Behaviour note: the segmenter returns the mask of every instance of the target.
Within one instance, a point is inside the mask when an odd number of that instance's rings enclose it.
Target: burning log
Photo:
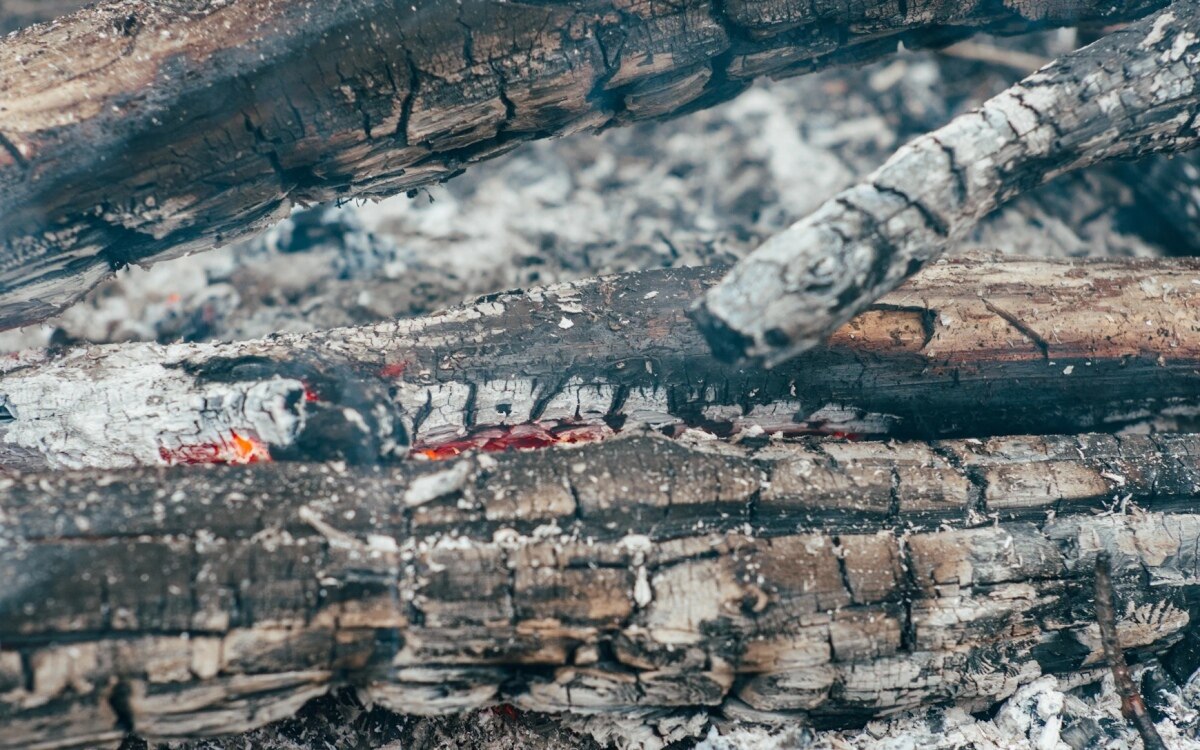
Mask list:
[[[1200,42],[1194,32],[1200,22],[1200,3],[1181,0],[1166,9],[1064,57],[940,129],[908,143],[872,175],[834,197],[803,220],[775,236],[736,266],[727,280],[707,294],[695,313],[718,354],[728,358],[752,357],[771,365],[818,344],[831,332],[945,250],[999,204],[1062,173],[1115,158],[1131,158],[1152,153],[1184,151],[1200,143],[1193,121],[1200,98]]]
[[[640,423],[673,433],[689,426],[724,435],[758,431],[925,438],[1108,429],[1161,414],[1194,415],[1200,402],[1200,265],[1196,260],[1056,262],[972,258],[936,264],[842,329],[826,346],[771,372],[716,362],[684,310],[718,280],[722,268],[640,272],[496,296],[430,318],[230,344],[130,344],[21,355],[0,365],[0,464],[12,467],[94,467],[202,463],[242,463],[264,459],[373,461],[413,453],[439,459],[473,448],[496,449],[593,440]]]
[[[718,706],[728,716],[772,716],[839,725],[906,708],[949,703],[980,711],[1043,672],[1098,680],[1105,652],[1090,595],[1097,554],[1110,556],[1121,649],[1159,653],[1181,637],[1197,594],[1195,550],[1200,546],[1200,437],[1085,435],[903,443],[773,443],[757,448],[710,442],[692,446],[658,436],[633,436],[588,446],[359,470],[329,465],[274,465],[19,476],[4,480],[0,495],[0,748],[111,746],[130,730],[155,738],[194,738],[258,727],[337,685],[352,685],[377,704],[407,713],[439,714],[504,703],[533,711],[616,712],[657,707]]]
[[[109,0],[48,26],[36,27],[0,41],[0,168],[0,327],[24,325],[60,310],[117,268],[229,243],[285,215],[293,204],[396,193],[448,178],[469,165],[532,139],[677,114],[728,99],[762,74],[785,75],[881,57],[898,49],[947,44],[975,31],[1016,32],[1060,23],[1117,22],[1158,8],[1158,0],[997,4],[969,1],[918,6],[902,2],[842,5],[792,0],[686,0],[676,3],[505,3],[492,0],[314,3],[304,0],[235,0],[217,3]]]

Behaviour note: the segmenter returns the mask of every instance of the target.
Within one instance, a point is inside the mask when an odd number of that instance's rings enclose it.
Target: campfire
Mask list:
[[[1200,533],[1200,275],[1196,161],[1197,41],[1194,3],[822,8],[791,2],[676,3],[381,2],[61,0],[1,5],[0,159],[0,675],[0,748],[562,748],[1191,747],[1200,735],[1200,637],[1195,629]]]

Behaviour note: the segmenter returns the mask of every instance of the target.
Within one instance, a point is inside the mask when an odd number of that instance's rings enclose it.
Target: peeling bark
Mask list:
[[[839,725],[902,709],[949,703],[980,711],[1043,672],[1098,679],[1105,659],[1090,593],[1096,554],[1111,555],[1121,648],[1147,653],[1175,643],[1189,622],[1198,587],[1200,444],[1198,437],[1085,435],[914,443],[825,443],[690,447],[659,437],[632,437],[590,446],[358,471],[332,466],[271,466],[13,477],[0,487],[0,736],[0,748],[113,745],[129,729],[154,738],[190,738],[241,731],[292,713],[306,700],[339,685],[353,685],[378,705],[407,713],[442,714],[503,703],[534,711],[595,713],[682,706],[717,706],[727,715],[772,715]],[[1111,504],[1132,511],[1096,514]]]
[[[686,269],[621,275],[490,297],[429,318],[228,344],[131,344],[23,354],[0,364],[0,463],[9,467],[97,467],[250,461],[268,458],[365,462],[427,450],[445,456],[469,448],[594,439],[642,423],[673,433],[690,425],[723,435],[759,429],[769,432],[936,437],[1111,429],[1161,413],[1194,414],[1200,403],[1200,264],[1195,260],[1115,262],[1048,262],[973,258],[934,265],[838,332],[828,345],[771,372],[716,362],[684,310],[718,280],[723,269]]]
[[[728,279],[708,294],[694,312],[719,355],[729,358],[751,357],[774,365],[812,346],[936,256],[999,204],[1061,174],[1109,159],[1186,150],[1197,145],[1196,111],[1200,97],[1200,36],[1200,7],[1192,0],[1181,0],[1154,16],[1117,31],[1057,61],[942,128],[907,144],[869,178],[837,195],[805,219],[772,238],[736,266]]]
[[[977,30],[1009,32],[1083,20],[1111,22],[1150,12],[1158,0],[1103,3],[1085,0],[1039,4],[877,2],[845,5],[791,0],[691,0],[670,4],[589,0],[583,3],[427,2],[270,0],[176,1],[113,0],[0,42],[0,191],[0,326],[12,327],[50,316],[119,267],[210,248],[245,235],[285,215],[293,204],[400,192],[452,176],[469,164],[511,149],[526,140],[683,113],[729,98],[762,74],[782,75],[881,57],[898,48],[946,44]]]

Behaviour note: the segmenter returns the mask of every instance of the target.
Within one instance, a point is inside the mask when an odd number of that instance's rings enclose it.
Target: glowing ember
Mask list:
[[[505,703],[491,707],[490,711],[495,715],[502,717],[510,721],[514,721],[519,719],[522,712],[518,709],[510,704]]]
[[[256,438],[240,435],[235,431],[231,431],[229,440],[218,443],[179,446],[174,448],[159,447],[159,455],[169,465],[228,464],[248,464],[271,461],[268,447]]]
[[[380,371],[380,376],[386,378],[393,379],[401,377],[407,369],[408,363],[406,362],[399,362],[386,365]]]
[[[454,457],[468,451],[499,452],[511,450],[534,450],[556,445],[584,443],[598,441],[614,435],[613,431],[605,425],[565,425],[554,423],[535,423],[506,427],[488,428],[462,438],[434,444],[419,445],[413,449],[412,455],[434,460],[442,460]]]

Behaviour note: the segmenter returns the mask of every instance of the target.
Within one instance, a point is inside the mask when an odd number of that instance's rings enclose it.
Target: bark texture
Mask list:
[[[1200,270],[1197,260],[1059,262],[973,259],[938,263],[839,331],[828,345],[772,372],[716,362],[684,310],[721,276],[723,269],[682,269],[621,275],[490,297],[429,318],[230,344],[130,344],[18,355],[0,364],[0,459],[5,466],[75,468],[284,459],[373,461],[414,452],[447,455],[470,448],[594,439],[643,423],[672,433],[690,425],[722,435],[750,431],[936,437],[1111,429],[1158,414],[1194,415],[1200,404]]]
[[[781,0],[690,0],[668,5],[605,0],[570,3],[439,2],[268,0],[194,0],[166,3],[112,0],[48,26],[31,29],[0,42],[0,200],[7,208],[0,229],[0,326],[15,326],[46,317],[71,302],[117,267],[220,245],[279,219],[296,203],[396,193],[451,176],[469,164],[510,149],[525,140],[682,113],[729,98],[762,73],[780,75],[883,56],[903,42],[909,47],[947,43],[975,30],[1010,32],[1078,20],[1114,21],[1151,11],[1157,0],[1112,4],[1083,0],[1046,4],[876,2],[844,5]]]
[[[1197,145],[1196,110],[1200,95],[1200,40],[1194,31],[1200,24],[1200,3],[1182,0],[1153,16],[1116,32],[1053,63],[946,126],[906,145],[868,178],[831,199],[810,216],[771,239],[736,266],[729,279],[708,293],[695,312],[719,355],[730,358],[752,357],[773,365],[811,347],[882,294],[893,289],[1005,201],[1062,173],[1114,158],[1186,150]]]
[[[336,685],[351,684],[377,704],[409,714],[443,714],[502,703],[544,712],[617,712],[681,706],[717,706],[727,717],[784,716],[831,725],[940,702],[981,710],[1044,672],[1097,677],[1104,654],[1092,607],[1091,584],[1097,552],[1110,554],[1122,649],[1164,650],[1185,631],[1196,596],[1200,517],[1191,512],[1200,492],[1200,444],[1195,436],[1084,436],[941,442],[688,447],[661,437],[637,437],[588,446],[359,472],[328,466],[275,466],[18,477],[5,481],[0,500],[0,572],[7,583],[0,597],[0,748],[46,748],[115,744],[129,729],[159,739],[237,732],[282,717]]]

